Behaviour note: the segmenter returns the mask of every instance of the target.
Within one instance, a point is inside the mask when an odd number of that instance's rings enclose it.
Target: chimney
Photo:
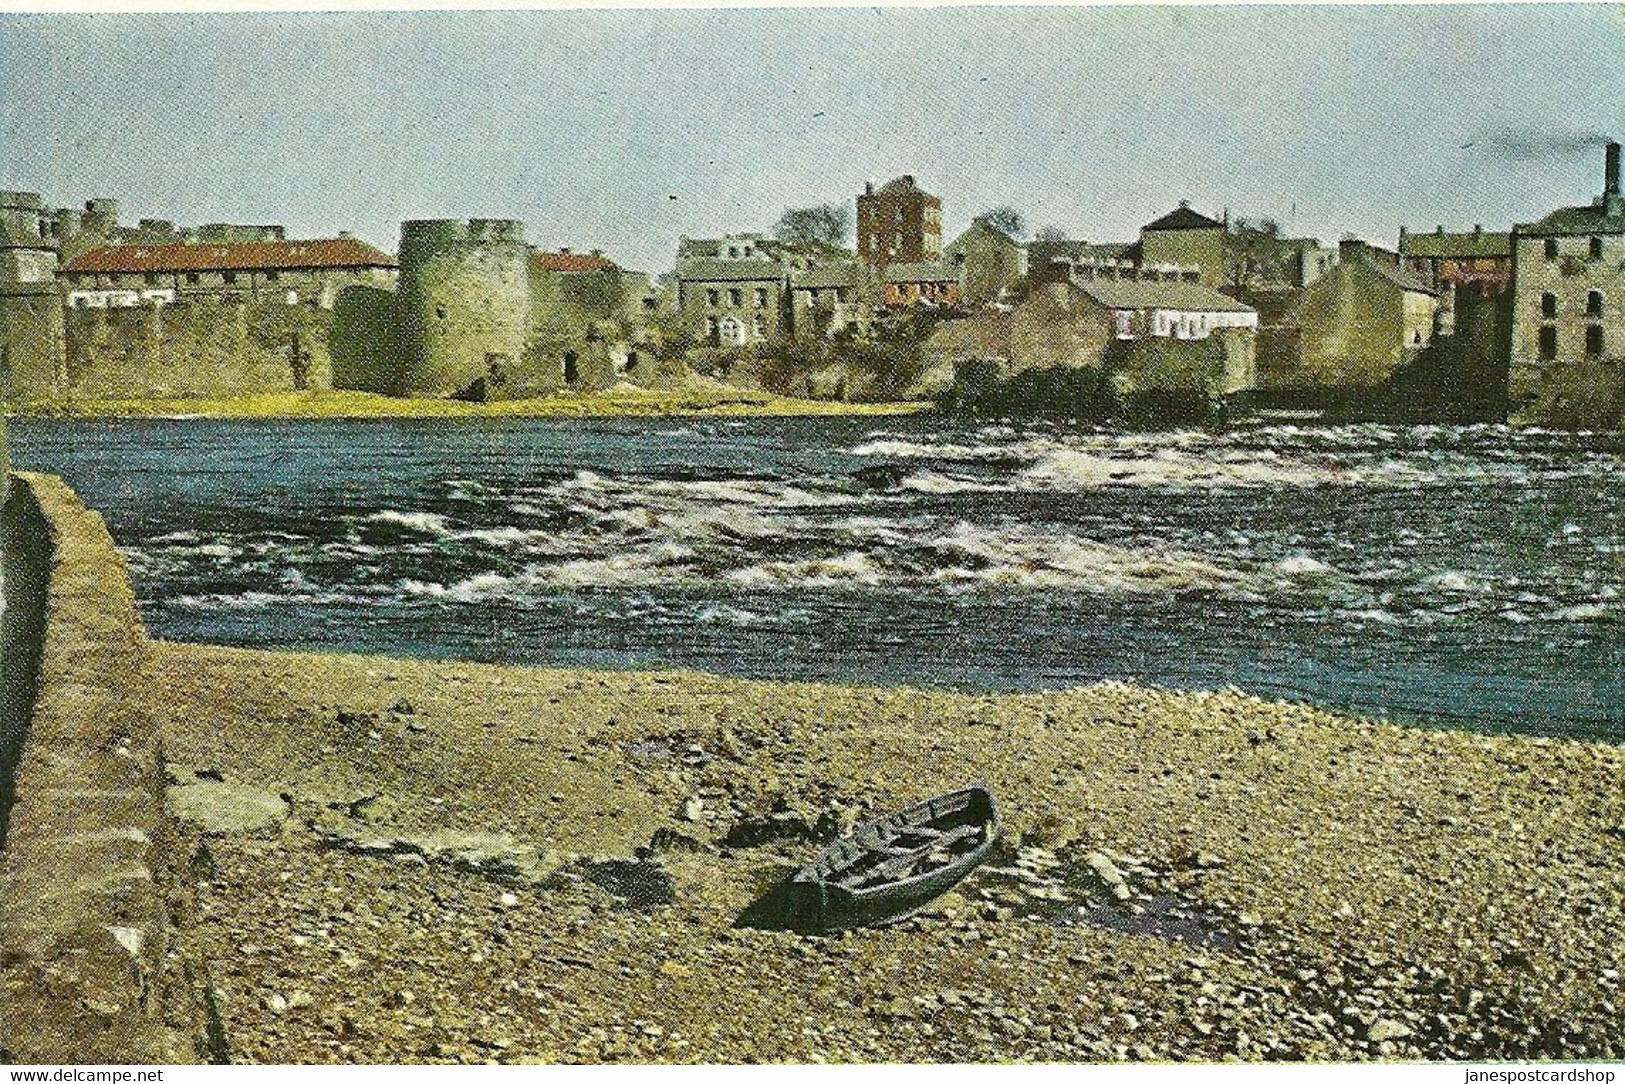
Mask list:
[[[871,181],[865,183],[865,195],[873,195],[874,189],[873,182]]]
[[[1445,227],[1441,224],[1436,227],[1436,234],[1439,236],[1443,236],[1445,232]]]
[[[904,175],[903,179],[908,186],[913,187],[915,184],[915,179],[914,175]],[[1617,179],[1617,158],[1616,161],[1616,169],[1615,174]],[[1617,157],[1617,147],[1615,152]]]
[[[1604,196],[1616,196],[1621,194],[1621,178],[1620,174],[1621,160],[1621,145],[1617,142],[1611,141],[1607,144],[1606,153]]]
[[[1475,237],[1481,237],[1483,233],[1483,228],[1482,224],[1475,224],[1473,232]]]
[[[560,250],[560,254],[567,255],[571,254],[571,248],[568,246],[561,246]]]

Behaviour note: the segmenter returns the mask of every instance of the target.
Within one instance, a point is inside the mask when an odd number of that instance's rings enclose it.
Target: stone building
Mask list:
[[[873,307],[873,288],[866,270],[854,261],[829,263],[793,272],[789,276],[791,326],[798,336],[827,337],[839,334],[859,334],[868,328]]]
[[[1625,246],[1625,195],[1621,191],[1620,144],[1608,143],[1602,194],[1589,205],[1561,208],[1532,223],[1516,225],[1513,231],[1513,304],[1509,385],[1510,406],[1515,415],[1554,425],[1614,428],[1625,415]]]
[[[58,272],[69,309],[136,307],[148,303],[169,304],[208,300],[225,301],[269,296],[289,305],[305,304],[331,310],[342,290],[357,285],[392,288],[397,272],[395,259],[352,236],[333,239],[207,243],[135,244],[99,247],[69,261]]]
[[[944,261],[921,261],[917,262],[888,264],[878,269],[880,284],[880,303],[884,308],[897,310],[921,306],[951,308],[959,303],[961,269]]]
[[[986,216],[978,216],[968,228],[945,249],[945,262],[959,269],[960,279],[957,294],[960,303],[975,306],[998,300],[1004,290],[1027,276],[1029,267],[1027,247],[990,223]]]
[[[816,336],[867,326],[871,288],[868,277],[849,251],[825,246],[783,242],[759,234],[747,233],[709,239],[680,238],[675,273],[675,307],[700,346],[741,347],[777,342],[793,336]]]
[[[1198,271],[1198,281],[1205,286],[1218,286],[1226,281],[1228,223],[1199,214],[1182,200],[1178,208],[1142,227],[1136,263],[1148,265],[1169,265],[1195,267]]]
[[[55,281],[58,255],[50,236],[53,221],[35,193],[0,192],[0,397],[13,401],[31,388],[59,384],[66,380],[63,315]]]
[[[400,367],[390,391],[395,394],[434,397],[486,393],[505,384],[524,352],[531,320],[530,252],[523,239],[523,224],[515,220],[473,219],[460,220],[413,220],[402,223],[397,317],[400,336]]]
[[[857,197],[857,251],[859,260],[872,267],[901,263],[934,262],[942,256],[941,200],[917,187],[914,175],[904,175],[877,188],[867,183],[864,193]]]
[[[1401,227],[1398,251],[1404,269],[1420,281],[1441,292],[1470,290],[1484,297],[1494,296],[1510,287],[1512,278],[1513,249],[1511,232],[1486,231],[1479,224],[1470,232],[1447,232],[1441,224],[1434,232],[1412,233]]]
[[[1320,388],[1373,388],[1383,383],[1406,361],[1427,347],[1432,341],[1439,302],[1438,292],[1400,268],[1398,254],[1353,239],[1341,243],[1338,265],[1304,289],[1293,304],[1286,322],[1296,330],[1296,338],[1259,359],[1259,384],[1269,387]]]

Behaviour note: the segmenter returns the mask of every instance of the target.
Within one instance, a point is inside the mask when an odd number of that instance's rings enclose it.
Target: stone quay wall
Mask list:
[[[12,474],[4,515],[7,685],[23,689],[0,719],[0,1016],[0,1061],[16,1063],[169,1063],[194,1060],[199,1030],[172,936],[168,855],[173,852],[162,807],[163,764],[152,721],[124,699],[142,681],[148,650],[126,569],[100,517],[86,508],[63,482],[46,474]]]

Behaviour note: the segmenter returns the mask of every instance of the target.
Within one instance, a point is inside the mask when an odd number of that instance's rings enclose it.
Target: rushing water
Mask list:
[[[20,422],[11,431],[16,463],[61,474],[103,515],[130,562],[148,627],[163,638],[557,665],[684,666],[752,676],[1016,689],[1057,688],[1110,677],[1178,687],[1230,686],[1379,716],[1621,740],[1625,684],[1621,664],[1625,440],[1496,428],[1257,428],[1218,434],[1097,435],[1061,429],[960,428],[925,419],[688,420],[381,422]]]

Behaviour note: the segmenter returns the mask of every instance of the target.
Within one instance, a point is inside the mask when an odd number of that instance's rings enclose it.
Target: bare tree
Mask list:
[[[1065,243],[1071,239],[1067,231],[1060,227],[1051,225],[1040,228],[1034,235],[1034,240],[1042,243],[1057,244]]]
[[[850,210],[845,204],[828,203],[809,207],[786,209],[773,230],[775,238],[784,242],[838,246],[844,243],[850,230]]]

